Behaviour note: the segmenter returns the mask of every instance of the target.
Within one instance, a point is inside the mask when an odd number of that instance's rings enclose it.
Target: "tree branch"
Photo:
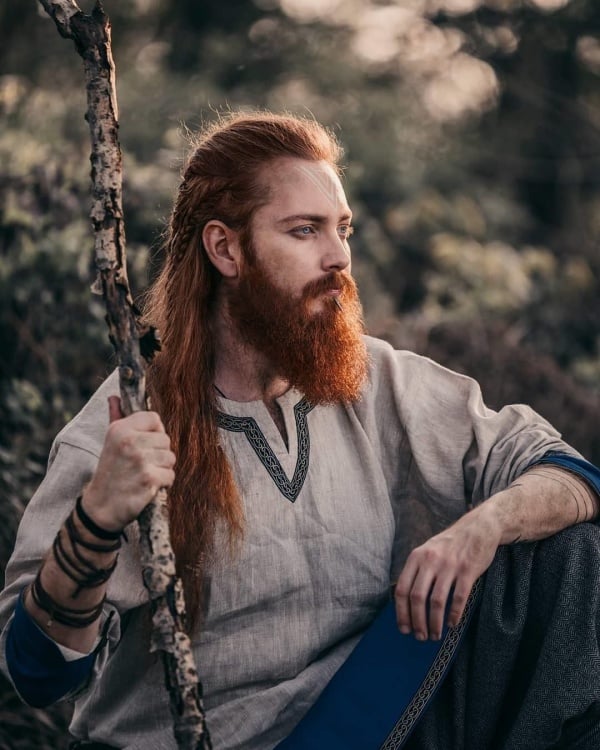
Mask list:
[[[146,408],[145,369],[139,346],[151,356],[159,345],[154,329],[140,329],[137,312],[131,296],[126,270],[125,237],[122,203],[122,160],[118,134],[118,114],[109,20],[98,0],[91,14],[84,14],[74,0],[39,0],[54,21],[61,36],[73,40],[84,64],[88,108],[86,115],[91,134],[92,220],[95,238],[95,260],[98,276],[93,289],[104,296],[110,337],[118,356],[122,409],[126,415]],[[201,699],[202,695],[189,638],[184,630],[185,610],[182,585],[175,572],[175,560],[170,541],[165,489],[160,491],[139,518],[143,577],[151,602],[153,627],[151,649],[161,651],[174,723],[174,733],[180,750],[210,750],[211,746]]]

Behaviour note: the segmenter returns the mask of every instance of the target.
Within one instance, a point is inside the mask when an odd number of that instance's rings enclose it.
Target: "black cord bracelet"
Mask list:
[[[91,588],[95,588],[107,582],[117,566],[118,554],[113,563],[107,568],[98,568],[92,563],[81,556],[77,555],[83,567],[78,564],[78,561],[72,558],[63,545],[61,538],[61,533],[59,532],[54,540],[52,548],[55,561],[64,573],[77,584],[77,588],[70,597],[75,599],[83,589]],[[75,546],[72,546],[73,552],[77,554]]]
[[[96,606],[81,610],[64,607],[56,602],[45,590],[41,583],[39,571],[30,589],[32,597],[37,606],[49,614],[50,619],[46,626],[51,626],[53,621],[57,622],[66,626],[74,628],[84,628],[93,623],[102,614],[105,596],[102,599]]]
[[[113,531],[102,528],[93,521],[85,511],[82,506],[82,496],[78,495],[76,502],[75,509],[77,516],[84,527],[98,538],[103,540],[114,541],[119,540],[123,533],[122,531]]]
[[[93,574],[108,571],[112,572],[113,571],[118,559],[118,552],[111,564],[108,568],[100,568],[92,561],[83,555],[78,550],[78,542],[77,537],[71,534],[71,528],[67,526],[66,531],[70,542],[73,555],[77,562],[70,558],[67,561],[75,568],[79,564]],[[60,538],[60,531],[57,537]]]
[[[104,553],[117,552],[121,547],[122,543],[120,538],[108,544],[96,544],[83,539],[77,530],[73,521],[73,511],[64,522],[71,542],[76,544],[92,552]],[[122,532],[122,536],[125,537],[124,532]]]

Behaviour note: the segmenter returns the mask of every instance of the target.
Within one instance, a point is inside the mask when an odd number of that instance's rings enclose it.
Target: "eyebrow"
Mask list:
[[[329,217],[320,215],[310,214],[297,214],[288,216],[277,221],[277,224],[282,224],[294,221],[307,221],[319,224],[325,224],[329,221]],[[353,215],[349,212],[339,217],[338,221],[351,221]]]

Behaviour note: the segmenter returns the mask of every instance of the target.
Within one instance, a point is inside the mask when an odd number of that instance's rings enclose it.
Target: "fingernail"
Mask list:
[[[431,636],[431,640],[435,641],[439,641],[441,637],[441,634],[439,633],[433,633]]]
[[[407,625],[403,625],[399,627],[401,633],[406,635],[410,634],[410,627],[406,626]]]
[[[425,634],[421,632],[417,632],[416,634],[415,632],[415,638],[419,641],[424,641],[426,640],[426,636]]]

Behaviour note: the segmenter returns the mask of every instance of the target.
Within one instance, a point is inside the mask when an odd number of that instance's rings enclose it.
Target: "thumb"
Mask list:
[[[122,418],[124,416],[121,409],[121,402],[120,397],[116,396],[108,396],[109,414],[109,420],[111,423],[117,420]]]

